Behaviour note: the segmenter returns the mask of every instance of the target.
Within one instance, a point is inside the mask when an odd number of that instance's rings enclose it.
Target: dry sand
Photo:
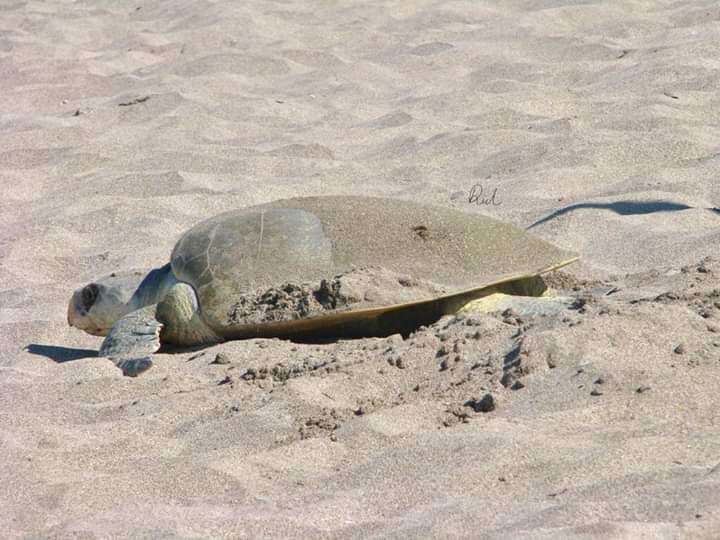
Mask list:
[[[469,537],[474,538],[719,538],[720,526],[720,214],[709,210],[720,205],[720,10],[716,1],[607,1],[521,0],[422,2],[168,0],[7,1],[0,6],[0,525],[3,538]],[[217,212],[285,197],[314,194],[364,194],[406,198],[490,215],[524,227],[584,258],[553,279],[557,286],[587,298],[584,307],[540,320],[488,315],[445,319],[405,340],[395,336],[319,345],[256,339],[155,357],[155,367],[136,379],[124,377],[109,361],[93,357],[101,340],[67,327],[65,309],[73,288],[116,270],[148,269],[165,263],[177,236],[189,226]],[[494,203],[482,206],[467,201],[477,183]],[[618,288],[607,297],[589,294],[598,287]]]

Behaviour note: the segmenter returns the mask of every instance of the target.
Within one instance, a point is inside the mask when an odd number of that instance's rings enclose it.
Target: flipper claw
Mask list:
[[[163,325],[155,319],[156,306],[152,305],[129,313],[115,323],[100,347],[99,356],[108,357],[128,376],[136,376],[151,367],[152,363],[150,355],[160,348],[160,331]]]
[[[126,376],[135,377],[137,376],[151,367],[153,362],[149,356],[141,358],[110,358],[123,373]]]

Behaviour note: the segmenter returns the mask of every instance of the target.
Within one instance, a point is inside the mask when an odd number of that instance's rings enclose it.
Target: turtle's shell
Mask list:
[[[196,290],[203,318],[215,330],[221,333],[229,326],[228,313],[239,295],[280,286],[285,283],[317,283],[355,268],[379,267],[420,280],[441,284],[446,296],[462,294],[509,275],[533,275],[574,260],[574,256],[516,227],[482,215],[395,199],[354,196],[323,196],[288,199],[224,213],[195,225],[183,235],[174,248],[171,261],[173,272],[178,280],[191,284]],[[362,310],[391,307],[365,302]]]

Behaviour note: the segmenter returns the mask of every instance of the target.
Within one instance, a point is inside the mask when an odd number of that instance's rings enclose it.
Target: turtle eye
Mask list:
[[[95,302],[99,293],[99,289],[97,285],[92,283],[83,288],[81,292],[81,300],[85,311],[89,311]]]

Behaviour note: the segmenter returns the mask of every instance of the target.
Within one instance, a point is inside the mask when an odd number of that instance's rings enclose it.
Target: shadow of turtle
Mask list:
[[[527,227],[528,230],[539,225],[568,213],[581,209],[600,209],[612,211],[620,215],[638,215],[662,212],[669,212],[686,210],[691,209],[704,209],[715,213],[720,214],[720,207],[709,208],[695,207],[682,203],[678,203],[667,201],[617,201],[610,203],[578,203],[562,208],[535,222]]]
[[[91,358],[99,356],[96,350],[71,348],[58,346],[35,344],[30,344],[24,349],[29,353],[46,357],[58,363],[62,363],[76,360],[84,358]]]

